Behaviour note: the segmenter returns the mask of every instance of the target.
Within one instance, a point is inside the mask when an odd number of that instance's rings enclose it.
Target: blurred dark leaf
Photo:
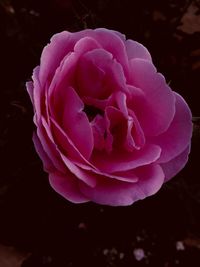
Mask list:
[[[177,28],[182,31],[188,34],[192,34],[196,32],[200,32],[200,18],[199,7],[194,3],[196,2],[192,2],[192,3],[188,8],[186,12],[183,16],[181,20],[181,25]]]
[[[3,267],[21,267],[21,265],[26,258],[30,255],[30,253],[26,253],[20,252],[13,247],[4,246],[0,244],[0,266]]]

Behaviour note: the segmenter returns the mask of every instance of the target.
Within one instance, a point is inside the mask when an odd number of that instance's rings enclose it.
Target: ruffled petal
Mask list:
[[[118,206],[125,206],[130,205],[136,201],[144,198],[151,195],[155,194],[160,188],[163,183],[164,179],[164,174],[161,167],[158,165],[150,165],[148,166],[144,166],[135,171],[136,176],[139,178],[137,183],[131,183],[114,180],[108,179],[101,179],[95,188],[91,188],[84,184],[80,182],[80,189],[82,193],[94,202],[105,205]]]
[[[132,104],[132,108],[136,115],[143,129],[146,136],[156,136],[162,133],[167,130],[173,119],[175,112],[175,97],[172,91],[167,84],[163,76],[159,72],[158,74],[156,70],[152,63],[148,61],[140,59],[133,59],[130,61],[131,81],[131,85],[135,86],[141,90],[143,94],[139,94],[139,89],[134,96],[134,92],[133,90]],[[130,89],[131,92],[131,86]]]

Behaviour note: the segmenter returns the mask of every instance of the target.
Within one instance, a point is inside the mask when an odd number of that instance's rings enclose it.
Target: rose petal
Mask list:
[[[127,57],[126,50],[124,43],[119,36],[118,36],[111,30],[110,30],[103,28],[98,28],[100,29],[95,29],[93,32],[95,40],[97,40],[106,51],[110,52],[113,56],[122,66],[125,74],[128,75],[128,61]]]
[[[87,172],[78,167],[74,164],[72,160],[68,159],[65,155],[61,154],[61,157],[70,171],[75,175],[75,177],[79,179],[89,186],[91,187],[95,187],[96,185],[96,181],[95,174],[94,176],[91,172]]]
[[[39,76],[40,80],[42,86],[44,86],[47,81],[51,82],[53,76],[60,63],[66,55],[70,52],[72,52],[77,41],[85,36],[87,36],[87,32],[91,31],[89,30],[84,30],[86,31],[82,31],[74,33],[64,31],[54,35],[51,39],[49,44],[44,48],[41,56],[40,65],[40,72]]]
[[[33,83],[34,82],[30,81],[26,83],[26,88],[32,103],[34,106],[33,92],[34,88]]]
[[[127,130],[126,139],[124,144],[125,148],[129,151],[133,151],[135,149],[139,149],[144,146],[145,142],[145,139],[144,134],[139,122],[138,121],[136,116],[133,111],[128,109],[127,106],[127,96],[122,92],[117,92],[115,95],[117,104],[120,110],[123,114],[126,119],[127,119]]]
[[[124,141],[126,135],[127,129],[127,123],[126,119],[123,114],[120,110],[112,106],[108,106],[105,110],[105,116],[107,124],[106,127],[106,133],[107,135],[105,139],[108,142],[110,149],[106,150],[110,152],[112,151],[112,147],[117,146],[117,147],[122,145]]]
[[[93,48],[98,48],[99,46],[97,42],[91,38],[87,37],[81,39],[75,44],[74,48],[74,52],[71,52],[66,55],[61,62],[59,66],[56,70],[55,74],[52,80],[49,90],[49,96],[54,99],[57,95],[59,90],[60,91],[65,90],[66,87],[72,86],[76,86],[76,82],[77,78],[75,75],[76,74],[77,64],[80,56],[89,50]]]
[[[80,55],[82,55],[87,52],[91,51],[95,49],[101,48],[100,44],[93,38],[87,36],[82,38],[75,44],[74,48],[74,52]]]
[[[58,124],[54,119],[50,117],[52,132],[54,136],[54,138],[59,154],[63,154],[67,156],[73,160],[73,162],[75,161],[84,164],[85,167],[86,165],[86,168],[94,168],[95,170],[95,166],[94,166],[88,161],[86,159],[80,152],[76,147],[72,141],[69,137]]]
[[[44,105],[44,89],[43,91],[39,80],[39,74],[40,68],[38,65],[33,71],[32,80],[33,78],[33,101],[36,114],[36,118],[35,122],[37,123],[37,120],[40,118],[43,105]]]
[[[59,123],[62,128],[67,134],[70,138],[74,144],[83,156],[88,159],[92,152],[94,144],[93,136],[91,127],[88,119],[84,111],[83,113],[84,106],[83,102],[72,87],[65,87],[60,85],[58,90],[54,91],[51,97],[52,100],[50,110],[51,110],[52,118]]]
[[[129,60],[137,58],[143,59],[152,62],[152,59],[150,54],[148,50],[141,44],[135,41],[129,39],[129,40],[126,41],[125,44],[128,57]]]
[[[120,32],[115,30],[110,30],[115,34],[124,42],[126,41],[126,35]]]
[[[131,151],[133,151],[133,149],[141,149],[145,144],[145,138],[143,130],[140,125],[140,124],[134,112],[129,110],[130,116],[128,118],[128,126],[127,139],[127,143],[126,143]],[[134,142],[134,144],[132,144],[132,149],[129,142],[130,138],[131,137],[132,137]]]
[[[63,175],[59,173],[50,173],[49,177],[49,181],[53,189],[62,196],[68,200],[74,203],[82,203],[87,202],[90,200],[82,194],[79,189],[78,182],[77,178],[71,173],[68,170],[65,175]]]
[[[126,36],[123,34],[117,31],[113,31],[116,35],[120,37],[124,43],[126,48],[126,52],[129,60],[135,58],[139,58],[147,60],[152,61],[152,59],[150,54],[146,47],[145,47],[141,44],[137,42],[130,39],[126,40]]]
[[[150,136],[156,136],[164,132],[169,126],[174,116],[175,112],[175,99],[174,95],[172,91],[166,83],[164,78],[161,74],[157,73],[155,68],[151,62],[145,60],[139,59],[132,59],[130,62],[131,73],[132,75],[131,80],[131,84],[136,87],[140,88],[144,94],[143,96],[138,94],[132,99],[133,103],[132,106],[135,113],[144,131],[145,135]]]
[[[91,166],[83,164],[79,162],[74,162],[75,164],[83,170],[90,173],[95,176],[97,182],[98,181],[102,179],[107,178],[122,181],[131,182],[129,183],[134,183],[138,181],[138,177],[135,175],[134,170],[122,171],[121,172],[107,173],[95,168],[92,168]]]
[[[105,108],[108,104],[109,102],[109,98],[113,97],[112,96],[112,95],[107,99],[99,99],[91,97],[82,97],[83,102],[87,105],[89,106],[96,107],[98,109],[102,110],[104,113]]]
[[[112,151],[110,154],[96,151],[92,154],[91,159],[91,163],[101,170],[101,171],[110,173],[114,172],[130,170],[141,166],[149,164],[154,162],[159,158],[161,151],[160,147],[156,145],[147,144],[140,150],[135,150],[133,154],[133,152],[129,153],[129,152],[118,151],[116,154],[116,151]]]
[[[62,126],[63,130],[67,133],[74,144],[81,153],[88,160],[93,150],[94,144],[92,129],[90,125],[89,121],[86,115],[83,111],[84,107],[83,103],[75,91],[72,87],[68,87],[63,93],[63,97],[65,104],[63,115],[63,119]]]
[[[111,174],[104,174],[105,177],[108,178],[106,177],[112,178],[116,180],[132,183],[134,183],[138,182],[139,178],[138,177],[135,173],[135,170],[127,170],[129,171],[115,172]]]
[[[160,163],[166,162],[172,159],[181,153],[187,147],[191,140],[192,134],[192,115],[190,110],[188,106],[184,100],[181,96],[175,93],[176,99],[176,112],[173,120],[167,131],[162,134],[151,140],[154,144],[156,144],[160,146],[162,150],[161,155],[158,161]]]
[[[40,124],[37,128],[37,135],[45,152],[48,156],[57,170],[64,173],[66,168],[65,167],[60,157],[59,152],[58,152],[50,131],[49,127],[44,118],[42,118],[41,125]]]
[[[174,158],[169,161],[170,162],[162,163],[160,164],[165,174],[165,182],[169,181],[172,178],[179,172],[183,169],[186,164],[188,160],[188,158],[190,151],[190,146],[188,146],[183,152]]]
[[[50,85],[48,90],[48,94],[50,106],[50,109],[52,114],[54,113],[53,108],[57,101],[61,101],[62,106],[64,104],[59,97],[59,93],[66,89],[66,88],[74,85],[76,66],[77,68],[78,56],[74,53],[68,53],[61,62],[59,67],[57,69]]]
[[[78,92],[83,96],[87,96],[95,98],[105,99],[113,92],[119,90],[127,92],[126,85],[126,80],[123,71],[122,66],[114,59],[112,54],[102,49],[95,49],[91,51],[84,54],[80,59],[77,71],[78,87]]]
[[[105,71],[98,66],[97,67],[98,58],[97,60],[95,56],[93,56],[95,50],[91,51],[93,52],[88,52],[83,56],[81,58],[78,65],[77,70],[77,81],[78,85],[77,89],[78,93],[82,96],[87,96],[97,98],[101,97],[101,98],[106,96],[103,95],[107,94],[106,89],[104,85]],[[105,58],[101,60],[107,63],[108,60],[105,60]],[[109,58],[110,62],[113,58]],[[107,56],[106,52],[103,54]],[[95,62],[95,58],[96,60],[96,65]],[[90,55],[92,53],[91,57]]]
[[[83,194],[93,201],[97,203],[105,205],[118,206],[123,206],[130,205],[134,202],[138,200],[143,199],[148,196],[155,194],[160,188],[163,183],[164,179],[164,175],[162,169],[159,165],[150,165],[145,167],[144,167],[137,170],[136,173],[139,179],[137,183],[119,182],[121,181],[106,179],[101,179],[95,188],[91,188],[84,184],[80,182],[80,189]]]
[[[45,151],[36,133],[33,133],[33,141],[36,151],[42,160],[44,169],[46,172],[50,172],[55,171],[55,167],[48,155]]]
[[[120,110],[124,115],[124,117],[128,119],[128,115],[127,102],[127,97],[125,93],[118,91],[120,92],[116,92],[115,94],[115,98],[117,103],[117,105]]]
[[[104,138],[106,129],[106,125],[105,120],[102,116],[98,115],[91,121],[92,132],[93,130],[94,142],[94,148],[98,149],[99,150],[103,150],[105,147],[105,140]]]
[[[86,183],[88,185],[94,187],[96,184],[95,177],[91,175],[84,172],[73,163],[73,160],[68,159],[62,152],[64,148],[65,149],[66,149],[68,153],[66,153],[74,156],[75,155],[77,159],[77,153],[79,157],[79,155],[77,151],[76,151],[70,142],[70,140],[60,132],[58,127],[56,123],[51,119],[52,125],[54,128],[52,129],[55,135],[56,135],[55,142],[54,146],[56,147],[56,153],[59,153],[60,158],[61,156],[61,162],[66,165],[65,173],[68,168],[78,179],[79,179]],[[61,146],[59,146],[59,144],[61,141]],[[52,155],[51,150],[50,151],[50,155]],[[50,132],[49,134],[50,136],[52,134]],[[48,127],[46,124],[46,128]],[[53,137],[51,136],[51,140]],[[57,137],[57,141],[56,139]]]

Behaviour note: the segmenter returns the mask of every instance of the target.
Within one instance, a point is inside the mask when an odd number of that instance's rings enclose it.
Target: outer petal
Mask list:
[[[42,116],[40,124],[37,128],[37,135],[45,152],[48,156],[57,170],[59,170],[59,172],[65,173],[65,170],[66,168],[59,154],[59,152],[55,143],[54,142],[49,126],[43,117]]]
[[[172,91],[166,83],[165,79],[161,74],[157,73],[155,68],[151,62],[145,60],[139,59],[134,59],[130,61],[131,75],[132,75],[131,80],[132,85],[141,89],[144,95],[136,95],[132,100],[132,107],[137,116],[144,131],[146,136],[156,136],[164,132],[169,126],[173,119],[175,112],[175,99],[174,95]]]
[[[38,65],[33,71],[33,77],[32,75],[33,83],[33,95],[32,97],[36,114],[36,121],[35,119],[36,123],[39,117],[40,118],[42,110],[42,108],[44,104],[44,96],[45,92],[43,87],[42,89],[39,79],[39,74],[40,68]]]
[[[136,58],[144,59],[149,61],[152,62],[151,56],[148,50],[141,44],[135,41],[129,39],[125,42],[126,48],[127,53],[129,61],[130,60]]]
[[[47,153],[45,151],[36,133],[34,133],[33,136],[33,141],[36,151],[42,160],[44,169],[46,172],[50,172],[55,171],[55,167],[52,161],[49,157]]]
[[[145,47],[141,44],[137,42],[130,39],[126,40],[126,36],[123,34],[117,31],[113,31],[117,36],[121,38],[124,43],[126,48],[126,52],[128,57],[128,60],[135,58],[139,58],[147,60],[152,61],[151,56],[149,52],[146,47]]]
[[[165,182],[169,180],[173,177],[182,169],[183,169],[186,164],[188,160],[188,156],[190,152],[190,146],[188,146],[183,152],[168,162],[160,164],[165,174]]]
[[[189,144],[191,140],[192,134],[192,115],[190,110],[188,106],[184,100],[181,96],[175,93],[176,99],[176,112],[173,120],[170,126],[167,131],[160,135],[155,138],[152,138],[152,142],[160,146],[162,150],[161,155],[158,161],[160,163],[166,162],[172,159],[181,153]]]
[[[78,182],[77,178],[71,173],[69,171],[65,174],[63,175],[59,173],[50,173],[49,177],[49,181],[53,189],[62,196],[68,200],[74,203],[82,203],[87,202],[91,199],[89,199],[82,194],[79,189]]]
[[[27,92],[28,92],[30,98],[33,105],[34,105],[33,95],[34,85],[33,87],[33,83],[34,82],[30,81],[26,83]]]
[[[130,205],[134,202],[138,200],[143,199],[148,196],[155,194],[160,188],[163,183],[164,179],[164,175],[162,170],[159,165],[148,165],[150,166],[143,167],[135,171],[139,179],[137,183],[128,183],[114,180],[106,179],[101,179],[95,188],[91,188],[82,183],[80,184],[80,188],[81,192],[94,202],[101,204],[115,206],[123,206]]]

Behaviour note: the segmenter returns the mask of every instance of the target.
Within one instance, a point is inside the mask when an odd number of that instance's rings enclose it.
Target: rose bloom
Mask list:
[[[191,112],[183,98],[178,94],[171,90],[162,74],[158,73],[146,48],[138,42],[131,40],[126,40],[125,36],[118,32],[106,29],[86,30],[73,33],[64,31],[53,36],[50,43],[44,49],[41,56],[40,65],[35,68],[33,72],[32,81],[27,83],[27,88],[34,107],[34,121],[37,130],[33,138],[36,150],[43,162],[45,171],[49,173],[49,181],[54,190],[70,201],[76,203],[91,201],[102,204],[115,206],[122,205],[129,205],[136,201],[156,193],[164,183],[177,174],[184,166],[188,160],[192,131]]]

